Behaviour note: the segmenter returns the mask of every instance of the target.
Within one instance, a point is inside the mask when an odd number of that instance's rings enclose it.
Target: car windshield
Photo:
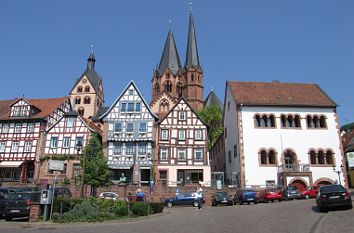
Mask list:
[[[344,192],[345,190],[345,188],[343,186],[339,185],[331,185],[327,186],[324,186],[320,188],[322,190],[320,191],[324,193],[333,192]]]
[[[294,186],[290,186],[289,185],[288,190],[296,190],[298,189]]]
[[[12,199],[19,200],[26,200],[30,199],[30,194],[28,193],[15,193],[12,197]]]

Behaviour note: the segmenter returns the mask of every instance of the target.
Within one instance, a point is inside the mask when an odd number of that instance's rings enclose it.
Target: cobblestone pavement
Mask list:
[[[59,232],[100,233],[122,232],[123,233],[137,232],[152,233],[192,233],[196,232],[200,233],[233,232],[231,233],[244,232],[259,232],[266,233],[283,232],[290,233],[343,232],[353,232],[354,220],[354,210],[340,210],[323,213],[318,212],[314,199],[310,200],[297,200],[286,202],[251,205],[240,205],[228,207],[206,207],[200,210],[190,207],[175,207],[169,209],[165,208],[164,213],[143,218],[118,222],[119,221],[111,221],[102,223],[68,224],[34,223],[20,222],[10,222],[0,221],[0,233],[15,232],[48,232],[55,233]]]

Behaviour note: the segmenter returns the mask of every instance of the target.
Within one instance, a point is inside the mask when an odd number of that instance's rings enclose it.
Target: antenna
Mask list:
[[[169,29],[172,30],[172,20],[171,19],[167,22],[169,22]]]

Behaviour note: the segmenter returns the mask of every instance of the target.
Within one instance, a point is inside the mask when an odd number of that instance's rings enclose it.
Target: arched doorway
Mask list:
[[[300,192],[303,191],[307,190],[306,189],[306,184],[302,181],[298,179],[295,179],[297,180],[292,181],[291,185],[295,186]]]
[[[320,186],[323,185],[331,185],[332,183],[328,181],[322,181],[318,182],[319,187]]]

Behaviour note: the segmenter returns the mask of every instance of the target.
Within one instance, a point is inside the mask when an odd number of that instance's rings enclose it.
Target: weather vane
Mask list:
[[[91,47],[91,53],[95,52],[94,51],[94,45],[92,43],[90,47]]]
[[[169,22],[169,28],[171,31],[172,27],[172,20],[167,21]]]

